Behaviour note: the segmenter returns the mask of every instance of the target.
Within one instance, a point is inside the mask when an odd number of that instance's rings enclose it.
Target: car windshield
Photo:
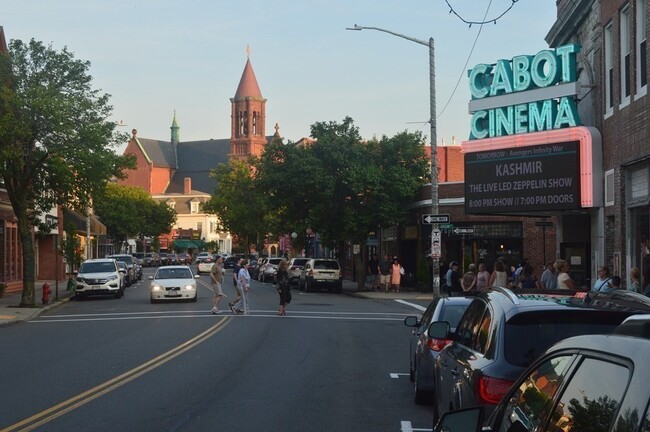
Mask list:
[[[96,273],[115,272],[115,264],[112,262],[93,262],[91,263],[83,263],[80,268],[78,273]]]
[[[314,265],[314,269],[337,270],[338,270],[339,266],[337,261],[315,261]]]
[[[118,256],[113,256],[110,258],[114,258],[114,259],[126,262],[128,264],[133,264],[133,257],[129,255],[123,255]]]
[[[157,273],[155,279],[192,279],[192,274],[189,269],[181,268],[175,268],[173,269],[159,269]]]
[[[577,335],[600,334],[611,333],[630,313],[610,311],[603,313],[602,311],[588,310],[574,310],[561,311],[556,310],[548,311],[538,311],[518,314],[506,323],[505,334],[505,357],[508,362],[515,365],[525,367],[529,365],[548,348],[560,340]]]

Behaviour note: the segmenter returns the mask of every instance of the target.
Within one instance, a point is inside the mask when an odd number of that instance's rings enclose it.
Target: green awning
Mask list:
[[[204,243],[200,240],[192,240],[176,239],[178,240],[174,240],[173,244],[175,248],[182,249],[197,249],[202,247],[202,243]]]

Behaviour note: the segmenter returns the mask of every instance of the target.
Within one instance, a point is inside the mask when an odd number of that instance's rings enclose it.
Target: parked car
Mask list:
[[[169,265],[169,254],[165,252],[161,252],[157,255],[159,255],[159,265]]]
[[[249,260],[249,266],[248,270],[250,275],[252,279],[257,279],[259,271],[258,259],[253,258]]]
[[[121,281],[121,285],[123,288],[131,286],[134,281],[131,281],[131,280],[127,278],[128,272],[128,268],[127,264],[123,261],[117,260],[118,268],[120,273]]]
[[[212,254],[209,252],[201,252],[197,254],[195,258],[195,262],[198,263],[200,259],[201,260],[207,258],[213,259],[212,258]]]
[[[276,275],[278,266],[283,259],[279,257],[269,257],[265,262],[259,269],[258,274],[258,280],[264,282],[273,281]]]
[[[300,275],[305,265],[309,260],[309,258],[301,257],[295,257],[290,260],[288,268],[289,278],[289,285],[299,285]]]
[[[311,258],[305,265],[303,271],[301,272],[299,286],[307,292],[310,292],[325,287],[331,292],[342,293],[342,275],[340,265],[336,259],[316,258]]]
[[[135,252],[131,254],[137,261],[138,263],[144,267],[146,267],[150,266],[150,263],[147,262],[145,258],[145,253],[143,252]]]
[[[180,265],[191,264],[192,262],[191,256],[187,253],[178,253],[176,257],[176,263]]]
[[[435,385],[434,422],[445,412],[473,406],[485,406],[485,412],[489,414],[497,405],[520,374],[548,348],[557,342],[568,337],[579,335],[609,333],[628,317],[634,314],[650,313],[650,299],[643,295],[623,290],[616,290],[609,293],[590,293],[568,290],[526,290],[515,292],[506,288],[496,287],[489,292],[482,293],[472,301],[453,333],[449,322],[433,322],[428,333],[430,337],[438,339],[451,339],[451,343],[441,352],[435,364],[434,373]]]
[[[444,321],[449,322],[452,332],[454,331],[463,314],[475,296],[466,297],[438,297],[433,300],[419,319],[415,316],[408,316],[403,320],[406,326],[414,328],[409,346],[409,373],[411,381],[414,382],[414,398],[416,404],[424,404],[432,401],[434,382],[433,370],[435,362],[441,351],[451,340],[445,339],[438,339],[430,338],[427,333],[430,323],[437,321]]]
[[[240,257],[238,256],[228,256],[224,261],[224,269],[233,269],[234,265],[239,261]]]
[[[76,285],[75,290],[75,298],[80,300],[92,295],[111,295],[117,299],[122,297],[124,292],[124,287],[122,283],[122,279],[117,261],[110,258],[102,259],[90,259],[83,262],[76,273],[75,280]]]
[[[650,355],[650,315],[629,317],[610,335],[584,335],[565,339],[550,348],[522,373],[487,420],[484,420],[487,413],[485,407],[475,407],[447,413],[441,419],[435,430],[439,432],[540,431],[597,431],[601,432],[628,431],[646,431],[650,422],[648,407],[650,403],[650,369],[646,366]]]
[[[129,254],[114,254],[112,255],[108,255],[107,258],[112,258],[116,260],[123,261],[127,264],[128,270],[127,279],[131,281],[135,281],[139,276],[141,279],[141,267],[133,256]]]
[[[205,257],[197,259],[197,274],[206,273],[210,273],[211,269],[215,262],[210,255],[209,257]]]
[[[150,288],[150,299],[151,303],[167,300],[179,300],[183,299],[195,302],[197,301],[197,288],[196,279],[201,277],[198,275],[194,275],[189,266],[183,265],[178,265],[174,266],[162,266],[158,268],[154,276],[148,276],[151,281]]]

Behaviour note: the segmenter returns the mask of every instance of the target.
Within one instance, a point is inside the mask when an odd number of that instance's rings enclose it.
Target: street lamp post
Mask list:
[[[355,24],[354,27],[345,29],[358,31],[365,30],[374,30],[387,33],[428,47],[429,51],[430,94],[430,111],[431,157],[431,200],[432,214],[437,215],[439,206],[438,201],[438,180],[437,157],[436,111],[435,71],[434,40],[431,36],[428,41],[422,40],[381,28],[361,26]],[[434,296],[440,296],[439,265],[439,256],[433,254],[433,240],[434,232],[438,227],[438,223],[431,224],[432,230],[431,236],[432,278]]]

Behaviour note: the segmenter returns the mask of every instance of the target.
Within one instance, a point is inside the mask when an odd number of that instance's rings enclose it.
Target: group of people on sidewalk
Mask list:
[[[235,297],[233,301],[228,303],[229,309],[235,314],[243,314],[248,315],[250,312],[250,286],[251,277],[249,272],[250,262],[246,259],[242,258],[234,265],[233,270],[232,278],[235,291]],[[223,259],[219,256],[211,268],[210,276],[214,294],[213,306],[211,310],[212,314],[221,314],[219,307],[222,300],[225,296],[222,285],[224,280]],[[288,270],[288,262],[283,259],[279,264],[276,278],[278,287],[277,289],[280,297],[280,304],[278,315],[286,316],[286,305],[290,303],[291,299]]]
[[[398,293],[400,292],[401,279],[405,272],[398,259],[395,255],[390,261],[388,254],[385,254],[382,260],[378,262],[376,254],[372,254],[371,259],[368,260],[367,267],[367,281],[370,285],[370,289],[379,291],[383,289],[387,293],[390,291]]]
[[[503,260],[499,259],[495,263],[492,273],[487,271],[484,263],[480,263],[478,267],[474,264],[469,264],[468,270],[462,275],[458,272],[459,262],[452,261],[445,276],[445,284],[443,291],[450,295],[471,291],[486,291],[495,286],[523,289],[573,289],[578,288],[569,273],[570,267],[568,261],[560,259],[546,263],[540,277],[536,276],[532,265],[524,258],[517,268],[512,268],[509,273],[507,266]],[[621,288],[621,277],[611,275],[606,265],[598,268],[598,278],[590,290],[597,292],[609,292]],[[627,290],[641,293],[640,284],[640,271],[635,267],[630,272],[631,282],[627,288]],[[650,283],[644,293],[650,297]]]

